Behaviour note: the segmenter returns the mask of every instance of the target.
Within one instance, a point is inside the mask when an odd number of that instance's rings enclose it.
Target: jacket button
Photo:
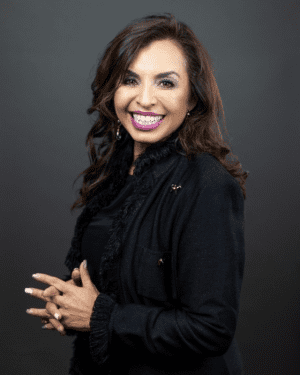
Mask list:
[[[161,266],[159,265],[164,264],[164,262],[162,258],[161,257],[158,261],[158,266]]]

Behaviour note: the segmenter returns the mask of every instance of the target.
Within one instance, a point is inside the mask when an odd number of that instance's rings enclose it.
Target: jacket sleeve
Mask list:
[[[91,319],[90,350],[93,359],[99,364],[103,364],[109,357],[109,345],[114,342],[114,338],[121,340],[122,344],[134,348],[142,348],[152,354],[181,358],[185,361],[185,356],[193,354],[209,357],[220,356],[227,351],[234,337],[237,324],[245,258],[244,249],[244,198],[239,184],[234,179],[228,179],[223,183],[208,183],[189,199],[189,204],[185,203],[180,216],[182,222],[176,224],[176,232],[178,236],[177,257],[177,277],[176,282],[178,305],[173,309],[135,304],[120,305],[105,295],[100,294],[97,298]]]

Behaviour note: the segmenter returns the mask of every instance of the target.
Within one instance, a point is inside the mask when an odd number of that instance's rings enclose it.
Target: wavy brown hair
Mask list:
[[[93,196],[96,188],[109,186],[105,183],[111,175],[110,163],[113,158],[122,158],[122,150],[130,141],[133,146],[133,141],[122,125],[120,132],[123,139],[116,148],[116,133],[118,125],[113,101],[114,95],[120,84],[124,79],[129,66],[141,49],[158,40],[170,40],[176,43],[183,52],[187,62],[187,71],[191,87],[190,98],[196,99],[197,103],[188,116],[184,121],[184,125],[178,133],[178,137],[189,161],[192,155],[198,155],[204,152],[208,152],[215,156],[231,175],[237,179],[243,192],[244,199],[246,199],[246,193],[245,182],[250,172],[242,170],[241,164],[232,153],[229,143],[224,140],[219,124],[220,115],[224,124],[224,134],[228,136],[225,121],[225,117],[219,90],[214,75],[214,69],[212,60],[207,51],[191,29],[183,22],[177,21],[171,13],[155,13],[131,22],[109,43],[99,61],[95,77],[91,86],[93,93],[92,105],[86,110],[89,115],[97,111],[98,117],[88,134],[86,140],[91,165],[79,175],[75,181],[84,173],[83,185],[79,192],[80,196],[71,207],[71,211],[87,204]],[[96,153],[94,138],[103,138]],[[233,161],[226,160],[226,154],[237,160]],[[107,146],[106,151],[100,151]]]

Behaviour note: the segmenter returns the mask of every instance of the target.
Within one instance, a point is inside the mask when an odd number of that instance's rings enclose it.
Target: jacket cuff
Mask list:
[[[93,359],[96,362],[100,365],[104,364],[109,358],[108,348],[109,342],[109,323],[112,312],[116,303],[111,297],[103,293],[100,293],[95,301],[90,321],[90,325],[91,331],[90,330],[89,340],[90,352]]]

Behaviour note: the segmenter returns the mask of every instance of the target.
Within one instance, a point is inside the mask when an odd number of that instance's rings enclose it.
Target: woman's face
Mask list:
[[[115,110],[119,120],[134,140],[134,160],[151,144],[165,139],[177,129],[181,125],[185,118],[188,111],[192,109],[196,103],[192,104],[188,103],[190,88],[185,59],[182,52],[175,43],[169,40],[164,40],[154,42],[147,47],[141,50],[136,58],[132,63],[129,68],[134,74],[128,72],[124,82],[121,83],[114,96],[114,102]],[[137,111],[148,112],[152,112],[156,114],[165,116],[159,125],[152,125],[138,130],[138,126],[144,126],[143,119],[149,123],[153,122],[157,123],[158,118],[151,119],[148,115],[146,118],[134,118],[138,124],[135,127],[132,121],[132,113]],[[169,71],[177,72],[162,78],[156,76]]]

